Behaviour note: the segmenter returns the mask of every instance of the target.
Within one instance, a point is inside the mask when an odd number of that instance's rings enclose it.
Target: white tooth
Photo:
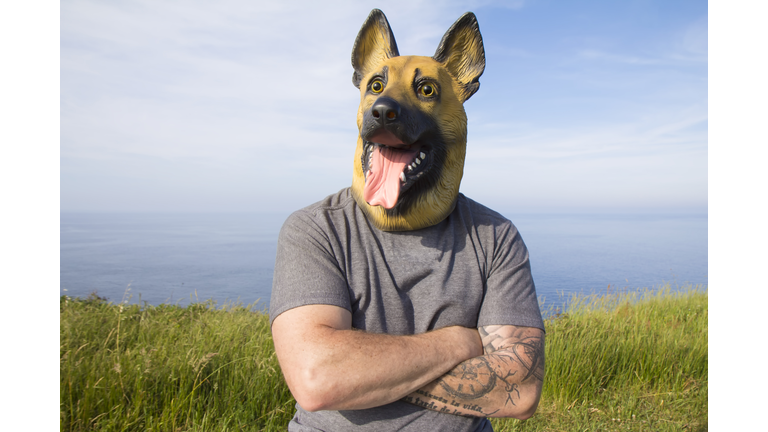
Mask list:
[[[415,169],[416,167],[416,163],[412,163],[411,166],[411,167]]]
[[[423,159],[425,159],[426,155],[424,154],[426,153],[420,152],[420,157]]]
[[[409,165],[408,168],[409,171],[412,171],[413,169],[413,167]]]
[[[401,172],[400,175],[400,180],[403,182],[407,181],[406,180],[404,172]]]
[[[415,159],[415,163],[418,165],[420,164],[420,160],[417,158]]]

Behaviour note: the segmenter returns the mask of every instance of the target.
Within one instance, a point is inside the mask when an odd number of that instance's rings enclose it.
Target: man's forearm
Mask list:
[[[308,411],[327,410],[360,409],[378,406],[400,399],[444,374],[462,361],[482,353],[481,340],[476,330],[459,327],[450,327],[419,335],[397,336],[369,333],[350,329],[348,316],[338,320],[338,308],[313,306],[313,313],[303,317],[303,311],[285,313],[287,317],[278,317],[273,324],[275,346],[286,381],[300,406]],[[322,314],[329,311],[330,315],[325,318]]]
[[[520,330],[515,333],[502,336],[481,330],[485,344],[486,354],[463,362],[443,376],[405,397],[406,401],[425,408],[450,414],[489,417],[504,417],[527,418],[534,413],[539,401],[544,376],[544,333],[537,329]],[[494,330],[505,326],[490,326],[485,328]]]

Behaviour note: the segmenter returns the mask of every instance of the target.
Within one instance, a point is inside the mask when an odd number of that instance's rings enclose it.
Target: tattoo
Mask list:
[[[498,331],[509,326],[495,325],[483,326],[477,329],[484,344],[484,353],[489,354],[503,348],[506,342],[512,339],[522,339],[525,334],[525,328],[516,328],[512,330],[512,333],[505,337],[498,333]]]
[[[448,402],[446,399],[437,395],[434,395],[428,392],[421,390],[416,390],[415,393],[419,394],[424,396],[438,401],[447,404]]]
[[[538,337],[529,337],[519,342],[512,345],[511,350],[514,354],[519,362],[528,370],[527,374],[522,378],[521,382],[523,382],[532,376],[542,382],[543,380],[545,364],[544,353],[544,344],[542,338]]]
[[[463,362],[438,380],[438,384],[449,394],[455,397],[465,399],[477,399],[491,392],[498,384],[503,383],[507,398],[505,404],[514,403],[513,394],[520,398],[519,385],[532,377],[543,382],[544,370],[544,345],[543,338],[536,336],[521,338],[525,335],[523,329],[516,329],[509,337],[505,338],[493,332],[502,326],[488,326],[478,329],[485,344],[486,355]],[[521,370],[525,374],[521,377],[516,376]],[[511,343],[510,339],[518,339]]]
[[[494,341],[497,341],[502,338],[499,334],[493,333],[493,334],[488,332],[491,326],[477,328],[482,340],[485,342],[483,346],[484,352],[486,354],[494,352],[497,348],[493,344]]]
[[[489,416],[499,411],[497,410],[489,413],[485,413],[482,407],[476,404],[472,404],[460,403],[453,399],[449,401],[442,397],[418,389],[415,393],[416,393],[425,397],[442,403],[442,406],[436,405],[433,401],[423,400],[418,397],[406,396],[403,400],[421,407],[449,414],[467,416]],[[468,414],[464,411],[471,411],[479,414]]]
[[[454,396],[465,399],[476,399],[490,392],[495,387],[496,379],[496,375],[487,359],[481,357],[468,360],[462,363],[438,380],[438,382],[445,391]]]
[[[484,355],[464,361],[435,381],[439,386],[416,390],[412,395],[407,396],[404,400],[421,407],[450,414],[468,416],[491,416],[500,410],[502,401],[504,406],[517,406],[521,398],[521,386],[526,386],[533,381],[543,381],[545,368],[544,359],[544,338],[543,333],[532,332],[530,328],[495,325],[477,328],[484,345]],[[489,399],[480,399],[492,392],[497,392]],[[494,405],[497,409],[491,412],[484,412],[484,409],[491,409]],[[491,399],[499,401],[488,406]]]
[[[512,398],[512,394],[511,391],[507,393],[506,398],[504,405],[505,406],[509,404],[510,402],[513,406],[517,406]],[[518,389],[517,391],[517,386],[516,383],[513,387],[513,391],[515,391],[519,400],[520,396]]]

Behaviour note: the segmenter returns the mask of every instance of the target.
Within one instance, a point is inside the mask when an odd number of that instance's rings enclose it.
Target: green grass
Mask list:
[[[274,354],[267,316],[250,307],[234,306],[217,307],[213,302],[191,304],[187,307],[111,304],[93,294],[85,299],[60,297],[60,427],[62,431],[113,430],[118,431],[175,431],[284,430],[293,413],[294,401],[284,383]],[[706,292],[693,287],[681,292],[672,292],[667,288],[652,292],[573,298],[567,311],[547,320],[547,368],[543,395],[537,414],[529,420],[492,419],[495,431],[707,431],[707,339],[708,313]]]
[[[706,431],[708,414],[707,396],[708,382],[708,313],[707,294],[699,286],[673,293],[668,286],[660,290],[640,293],[574,297],[566,312],[546,321],[546,374],[542,397],[537,414],[526,422],[506,419],[493,421],[495,431]]]
[[[60,425],[62,431],[107,430],[160,430],[164,431],[191,430],[207,431],[222,430],[284,430],[293,413],[294,402],[282,378],[274,352],[267,316],[245,307],[216,308],[212,303],[198,303],[184,307],[166,306],[110,305],[93,295],[83,301],[62,296],[60,304]]]

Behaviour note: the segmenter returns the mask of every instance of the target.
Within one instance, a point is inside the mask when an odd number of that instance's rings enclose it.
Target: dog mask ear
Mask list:
[[[456,21],[448,30],[443,37],[433,58],[444,66],[460,83],[463,91],[461,97],[463,102],[470,98],[479,88],[479,78],[483,73],[485,65],[484,47],[476,18],[472,12],[467,12]]]
[[[378,9],[373,9],[364,23],[354,43],[352,54],[352,64],[354,69],[353,80],[353,84],[359,88],[362,78],[385,60],[389,58],[399,56],[398,50],[395,39],[388,22],[382,11]]]

